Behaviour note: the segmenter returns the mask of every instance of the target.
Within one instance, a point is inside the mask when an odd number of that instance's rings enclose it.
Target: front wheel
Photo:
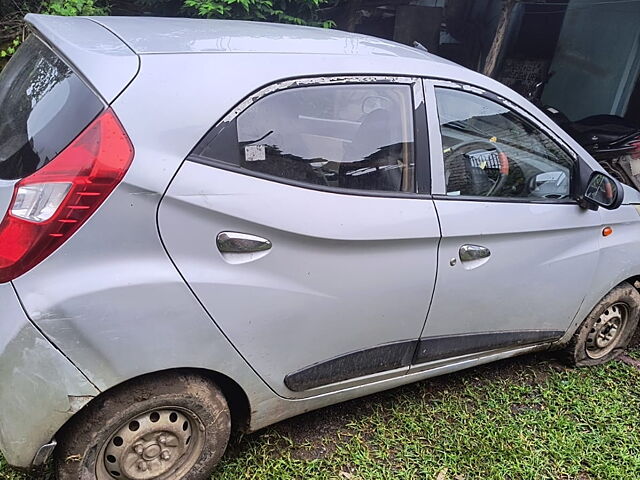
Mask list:
[[[640,293],[631,285],[627,283],[622,283],[607,294],[589,314],[566,348],[567,358],[570,364],[577,366],[585,366],[602,364],[617,357],[628,346],[636,331],[640,314]]]
[[[56,467],[59,480],[209,480],[212,471],[224,453],[230,436],[231,423],[229,408],[222,393],[215,384],[208,380],[191,374],[162,374],[156,377],[146,377],[131,384],[120,386],[94,401],[66,426],[59,438],[60,442],[56,452]]]

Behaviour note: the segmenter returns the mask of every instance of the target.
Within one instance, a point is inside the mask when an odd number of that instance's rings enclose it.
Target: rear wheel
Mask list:
[[[634,287],[627,283],[623,283],[607,294],[592,311],[575,334],[566,349],[568,362],[576,366],[584,366],[602,364],[620,355],[630,342],[636,331],[640,314],[640,294]]]
[[[178,374],[144,378],[132,384],[118,387],[95,401],[66,427],[60,436],[56,457],[56,466],[59,480],[207,480],[225,451],[229,438],[231,425],[229,408],[221,391],[209,380],[191,374]]]

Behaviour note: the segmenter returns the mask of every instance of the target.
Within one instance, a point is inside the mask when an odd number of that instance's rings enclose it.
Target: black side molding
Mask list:
[[[295,392],[299,392],[354,378],[409,366],[417,346],[418,341],[407,341],[398,343],[388,344],[350,353],[304,368],[299,371],[286,376],[284,382],[289,389]]]
[[[300,392],[342,381],[417,364],[499,349],[552,342],[562,337],[565,332],[552,330],[527,330],[478,333],[431,337],[424,338],[419,341],[414,340],[382,345],[342,355],[304,368],[285,377],[284,383],[291,391]]]
[[[413,362],[415,364],[438,360],[497,349],[551,342],[559,339],[564,335],[565,331],[547,330],[526,330],[524,331],[511,331],[465,334],[446,336],[428,337],[420,340]]]

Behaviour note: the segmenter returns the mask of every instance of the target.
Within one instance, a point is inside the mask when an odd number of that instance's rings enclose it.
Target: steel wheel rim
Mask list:
[[[102,447],[96,463],[96,475],[98,480],[173,480],[181,478],[194,466],[201,454],[204,442],[204,427],[198,417],[192,412],[183,408],[165,407],[147,411],[133,417],[116,429],[107,442]]]
[[[625,329],[628,317],[628,307],[625,303],[619,302],[608,306],[593,325],[587,336],[586,345],[586,352],[589,357],[593,359],[599,359],[605,356],[615,349]]]

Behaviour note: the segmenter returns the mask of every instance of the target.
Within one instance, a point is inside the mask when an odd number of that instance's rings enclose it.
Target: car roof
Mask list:
[[[305,75],[352,74],[423,76],[471,82],[481,86],[495,82],[452,62],[413,47],[374,37],[331,29],[269,23],[227,20],[143,17],[69,17],[29,14],[26,18],[27,23],[53,46],[92,83],[108,102],[114,99],[137,74],[142,66],[142,59],[147,57],[146,66],[155,57],[164,57],[165,66],[176,65],[185,57],[201,57],[190,66],[195,71],[222,65],[223,57],[233,65],[233,69],[241,69],[265,83],[281,78]],[[296,61],[280,61],[269,56],[296,56]],[[496,85],[499,92],[504,86]],[[173,57],[172,63],[165,57]]]
[[[138,58],[152,55],[231,54],[259,57],[263,55],[294,55],[307,65],[323,66],[332,71],[339,64],[353,64],[354,72],[367,73],[406,74],[427,72],[443,78],[468,78],[477,80],[481,83],[485,80],[479,75],[459,65],[423,50],[380,38],[330,29],[272,23],[226,20],[150,17],[68,17],[30,14],[25,17],[29,25],[41,34],[92,80],[101,76],[95,70],[103,69],[112,72],[122,68],[126,60],[126,77],[138,67],[130,57]],[[105,62],[112,66],[106,68]]]
[[[387,40],[369,36],[344,32],[332,29],[246,21],[142,17],[91,17],[92,20],[102,25],[122,39],[133,51],[140,55],[151,54],[206,53],[282,53],[306,55],[353,55],[402,57],[416,59],[428,58],[436,62],[443,62],[443,60],[420,50]]]

